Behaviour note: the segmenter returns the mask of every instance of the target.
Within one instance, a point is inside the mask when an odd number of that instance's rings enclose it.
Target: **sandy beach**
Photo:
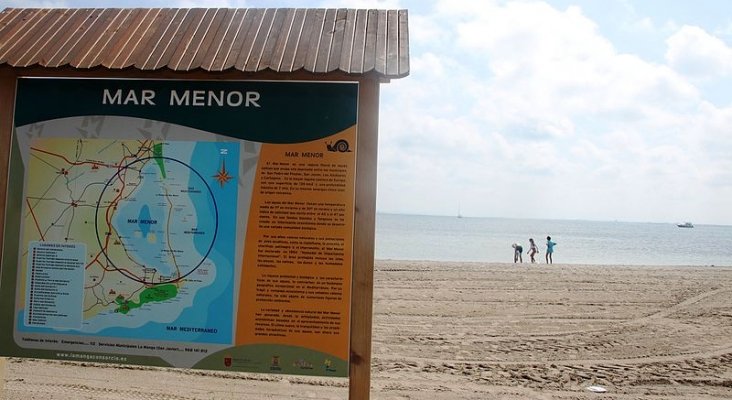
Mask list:
[[[609,266],[378,261],[375,268],[375,291],[371,398],[428,400],[469,399],[732,399],[732,267]],[[4,398],[13,400],[86,399],[347,399],[347,380],[290,376],[243,374],[34,360],[8,359]],[[586,390],[591,385],[603,386],[608,392],[600,394]]]

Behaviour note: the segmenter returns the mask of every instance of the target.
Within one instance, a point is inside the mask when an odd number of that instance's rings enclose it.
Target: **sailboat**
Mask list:
[[[458,205],[457,218],[463,218],[461,214],[460,208],[460,204]]]

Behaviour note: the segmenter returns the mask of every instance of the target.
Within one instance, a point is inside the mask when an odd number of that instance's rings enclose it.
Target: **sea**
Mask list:
[[[680,228],[674,223],[530,219],[408,215],[377,213],[376,222],[375,256],[377,260],[419,260],[485,262],[513,262],[513,243],[521,244],[524,248],[523,261],[528,263],[529,238],[533,238],[540,250],[536,260],[545,263],[546,237],[550,236],[555,244],[553,258],[554,264],[638,265],[732,266],[732,225],[703,225],[695,224],[693,228]]]

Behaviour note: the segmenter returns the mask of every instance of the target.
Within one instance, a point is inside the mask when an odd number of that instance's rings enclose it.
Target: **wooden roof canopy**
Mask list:
[[[79,70],[106,68],[110,70],[132,69],[146,71],[166,69],[174,71],[191,71],[200,70],[216,72],[237,70],[243,72],[272,71],[282,73],[305,71],[315,74],[340,73],[362,75],[374,74],[384,80],[403,77],[409,74],[407,10],[301,9],[286,8],[248,9],[183,9],[145,8],[123,9],[18,9],[9,8],[0,12],[0,66],[57,68],[68,67]]]

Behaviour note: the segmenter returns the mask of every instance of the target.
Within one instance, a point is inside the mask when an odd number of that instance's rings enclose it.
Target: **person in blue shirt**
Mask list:
[[[547,248],[545,257],[546,259],[547,264],[552,264],[553,262],[552,258],[553,250],[554,247],[557,243],[551,241],[551,237],[547,235],[547,240],[546,244]]]

